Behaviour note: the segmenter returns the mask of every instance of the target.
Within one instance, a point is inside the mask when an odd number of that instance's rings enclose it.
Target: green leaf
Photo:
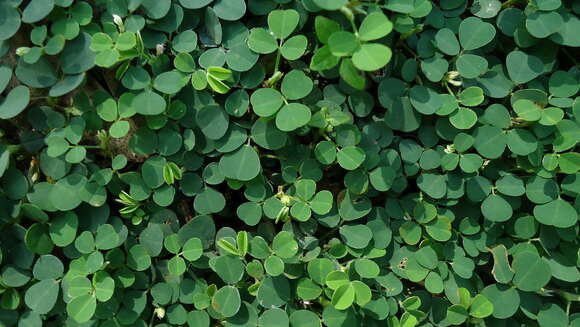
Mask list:
[[[196,120],[202,132],[208,139],[212,140],[216,140],[224,136],[228,130],[229,124],[229,117],[223,108],[219,106],[214,104],[205,106],[198,111],[196,115]]]
[[[459,95],[458,99],[461,104],[465,106],[474,107],[472,106],[477,106],[483,102],[485,98],[482,89],[478,87],[469,87],[465,89],[459,94]]]
[[[324,215],[330,212],[332,208],[333,204],[333,196],[331,192],[327,190],[324,190],[317,193],[309,202],[310,207],[316,214],[320,215]]]
[[[543,72],[544,68],[542,61],[537,57],[518,50],[516,50],[509,53],[506,58],[506,66],[510,79],[517,84],[523,84],[532,80],[538,76]]]
[[[215,0],[214,3],[213,8],[218,17],[225,20],[232,21],[236,21],[243,17],[246,11],[246,2],[243,0]]]
[[[505,135],[502,130],[496,127],[488,126],[481,126],[476,129],[474,134],[475,138],[474,146],[479,153],[484,157],[491,159],[495,159],[500,157],[504,151],[507,140]]]
[[[20,114],[28,105],[30,100],[30,91],[28,87],[20,85],[11,90],[8,94],[3,100],[0,104],[0,119],[8,119],[13,118]]]
[[[477,121],[477,115],[472,109],[466,108],[461,107],[449,116],[449,121],[455,128],[464,130],[469,129],[474,126]]]
[[[230,284],[234,284],[238,282],[243,278],[244,274],[244,264],[238,256],[238,251],[234,248],[235,251],[230,252],[236,256],[225,255],[213,258],[210,262],[211,267],[218,275],[223,281]],[[221,241],[226,241],[222,239]]]
[[[261,283],[258,289],[257,296],[258,302],[262,307],[267,308],[279,307],[285,304],[290,298],[290,286],[288,280],[283,276],[271,277],[266,277]]]
[[[276,255],[280,257],[285,259],[293,257],[297,253],[298,249],[298,244],[294,238],[293,234],[289,232],[283,231],[275,235],[272,245],[272,249]]]
[[[530,292],[538,290],[546,285],[551,280],[551,270],[547,260],[535,253],[530,251],[524,251],[515,255],[512,265],[515,274],[513,280],[514,285],[520,290]]]
[[[346,58],[341,61],[339,70],[340,76],[352,87],[356,89],[363,90],[366,86],[366,79],[364,73],[358,70],[354,65],[351,59]],[[335,58],[339,58],[332,56]]]
[[[435,35],[435,41],[438,48],[444,53],[448,55],[454,56],[458,54],[460,50],[460,46],[456,36],[455,35],[452,30],[447,28],[444,28],[437,31]]]
[[[281,275],[284,271],[284,263],[280,257],[274,255],[270,255],[264,262],[264,267],[267,274],[271,276],[277,276]]]
[[[284,76],[281,86],[281,90],[283,94],[287,100],[298,100],[303,98],[307,96],[312,90],[314,85],[312,80],[303,72],[299,70],[292,70]]]
[[[93,281],[95,290],[95,294],[98,301],[102,302],[106,302],[113,296],[115,287],[115,282],[106,272],[102,271],[98,271],[93,277]]]
[[[224,286],[216,292],[212,298],[211,303],[211,307],[222,316],[227,318],[233,316],[240,310],[241,302],[240,295],[238,291],[235,287],[231,286]]]
[[[557,304],[553,303],[545,303],[540,309],[537,316],[537,319],[541,327],[554,326],[569,326],[569,318],[565,311]]]
[[[354,262],[354,266],[356,271],[361,277],[366,278],[374,278],[378,276],[380,271],[380,269],[378,265],[373,261],[368,259],[362,258],[363,259],[359,259]]]
[[[308,46],[308,39],[303,35],[295,35],[285,41],[282,45],[280,49],[282,55],[285,59],[290,60],[296,60],[303,56]]]
[[[525,120],[530,121],[535,121],[539,120],[542,116],[542,108],[537,104],[531,100],[527,99],[519,99],[512,104],[514,110],[518,116]]]
[[[277,128],[284,132],[288,132],[293,131],[305,125],[309,122],[312,115],[310,109],[306,106],[302,104],[298,103],[290,103],[283,106],[277,114],[275,120]]]
[[[259,320],[259,324],[264,326],[281,327],[288,327],[290,323],[288,316],[284,310],[276,308],[272,308],[264,311],[260,316]]]
[[[347,2],[347,0],[313,0],[314,3],[319,7],[326,10],[331,11],[337,10],[343,7]]]
[[[380,11],[376,11],[367,15],[362,21],[358,31],[360,39],[364,41],[369,41],[378,39],[383,37],[387,35],[392,31],[393,27],[393,23]]]
[[[138,271],[142,271],[150,267],[151,263],[151,258],[147,252],[146,248],[141,245],[134,245],[129,249],[127,257],[127,263],[128,267],[134,270]]]
[[[55,0],[42,1],[44,0],[31,0],[24,9],[22,13],[22,22],[27,23],[35,23],[41,20],[51,13],[55,5]]]
[[[417,224],[413,222],[409,221],[408,221],[404,223],[399,227],[399,233],[405,242],[406,243],[410,245],[414,245],[418,243],[421,239],[422,231],[421,227]]]
[[[487,317],[491,315],[494,309],[493,305],[487,298],[480,294],[478,294],[472,299],[471,304],[469,309],[469,313],[472,317],[479,318],[483,318]]]
[[[348,308],[353,304],[355,297],[355,291],[354,286],[350,283],[346,283],[335,290],[332,296],[331,302],[334,307],[339,310],[344,310]]]
[[[204,215],[208,214],[217,213],[223,210],[226,204],[226,201],[223,194],[210,187],[205,187],[202,192],[195,197],[194,202],[194,209],[200,214]]]
[[[358,224],[360,225],[345,225],[340,228],[339,232],[346,245],[355,249],[360,249],[364,248],[368,245],[372,238],[372,232],[368,226]]]
[[[480,76],[484,74],[488,69],[488,61],[484,57],[472,54],[463,54],[457,57],[456,65],[460,75],[466,78],[475,78]]]
[[[437,267],[438,261],[437,255],[433,248],[429,246],[427,246],[419,249],[415,254],[415,256],[418,262],[423,266],[428,269],[434,269]]]
[[[33,268],[33,274],[35,278],[39,280],[57,279],[63,276],[64,270],[64,266],[62,262],[56,257],[52,255],[43,255],[38,258]]]
[[[526,23],[525,23],[527,31],[529,32],[531,36],[538,38],[545,38],[557,32],[561,29],[564,22],[563,17],[558,13],[553,11],[551,12],[535,12],[527,16]]]
[[[313,300],[319,297],[322,291],[322,288],[316,284],[310,279],[304,278],[298,281],[296,290],[298,297],[304,300]]]
[[[459,40],[464,50],[472,50],[480,48],[486,45],[494,39],[496,31],[493,25],[482,20],[476,17],[468,17],[461,22],[459,26]]]
[[[292,327],[320,327],[321,325],[320,319],[317,314],[309,310],[298,310],[293,312],[290,316],[290,321],[292,321]]]
[[[178,92],[189,82],[189,77],[177,71],[170,71],[158,75],[154,80],[153,87],[157,90],[165,94],[174,94]]]
[[[69,212],[55,218],[51,223],[49,229],[49,233],[50,237],[54,244],[60,247],[64,247],[72,243],[75,239],[78,226],[78,218],[74,212]]]
[[[331,53],[335,56],[340,57],[351,56],[360,46],[359,42],[357,38],[353,33],[344,31],[337,31],[330,35],[328,39],[328,45]]]
[[[549,83],[549,92],[553,95],[559,97],[569,97],[575,95],[580,89],[580,85],[573,75],[567,72],[559,70],[555,72],[550,76]]]
[[[510,266],[508,259],[508,255],[506,247],[503,245],[499,245],[489,249],[493,257],[494,263],[492,273],[497,282],[504,283],[504,284],[509,283],[512,279],[514,275],[514,271]]]
[[[340,58],[335,56],[332,54],[329,46],[325,45],[315,51],[311,59],[310,65],[310,69],[314,71],[321,71],[330,69],[336,66],[340,62]]]
[[[182,253],[185,258],[189,261],[195,261],[199,259],[202,255],[203,253],[203,248],[201,240],[198,238],[190,238],[183,246]]]
[[[158,94],[150,90],[148,91],[144,91],[136,95],[133,100],[132,105],[135,109],[137,113],[144,115],[156,115],[160,114],[164,112],[166,107],[166,101]]]
[[[292,9],[288,9],[286,10],[277,10],[271,11],[268,15],[268,25],[271,31],[277,38],[282,39],[286,38],[295,30],[298,25],[299,20],[299,16],[298,12]]]
[[[98,227],[95,239],[95,245],[97,249],[102,250],[108,250],[113,248],[117,246],[119,242],[119,237],[116,231],[112,225],[108,224],[104,224]]]
[[[250,100],[254,112],[258,115],[262,117],[266,117],[273,116],[279,109],[283,103],[283,99],[281,94],[277,90],[270,88],[260,88],[252,93]]]
[[[257,53],[263,54],[267,54],[275,51],[278,47],[277,43],[273,35],[265,29],[261,28],[253,28],[250,32],[248,39],[248,45],[251,50]]]
[[[260,173],[261,169],[260,161],[258,155],[252,147],[245,145],[235,151],[222,156],[219,162],[219,168],[225,177],[244,181],[248,181],[253,179]]]
[[[358,50],[353,53],[352,59],[354,66],[359,69],[365,71],[373,71],[378,70],[382,68],[388,64],[392,56],[392,52],[390,48],[384,45],[377,43],[365,43],[367,44],[362,44]]]
[[[417,180],[417,184],[421,190],[431,197],[435,199],[439,199],[446,195],[447,189],[447,176],[437,174],[427,173],[421,175]]]
[[[320,42],[324,44],[328,44],[328,39],[333,33],[338,31],[341,29],[340,25],[333,20],[327,18],[321,15],[316,15],[315,20],[315,31],[316,35]]]
[[[33,311],[38,314],[45,314],[49,312],[54,306],[57,300],[59,293],[59,284],[56,280],[52,279],[45,279],[34,284],[26,291],[24,299],[27,306]]]
[[[96,299],[95,295],[87,294],[80,296],[73,299],[67,304],[66,309],[67,313],[78,323],[83,323],[89,321],[93,316],[95,312],[96,308]]]
[[[2,3],[1,8],[2,15],[2,19],[0,19],[0,40],[4,41],[12,37],[19,29],[21,25],[21,18],[19,13],[17,9],[9,3]],[[38,0],[37,3],[41,3]]]
[[[459,304],[455,304],[446,309],[448,310],[447,311],[446,320],[452,324],[455,325],[460,325],[465,322],[469,315],[467,309],[463,306]]]
[[[355,146],[349,146],[341,149],[337,152],[337,159],[340,166],[345,169],[349,170],[353,170],[359,167],[364,161],[366,157],[365,153],[362,149]]]
[[[539,222],[545,225],[554,226],[560,228],[567,228],[575,225],[578,221],[578,212],[571,204],[560,198],[559,198],[547,203],[534,206],[533,212],[536,219]]]
[[[120,54],[117,49],[106,49],[96,54],[95,59],[95,64],[98,66],[107,68],[111,67],[116,64],[119,60],[120,56]]]
[[[495,222],[503,222],[509,220],[513,214],[513,210],[511,206],[504,198],[499,195],[491,194],[482,202],[481,209],[482,213],[486,219]]]

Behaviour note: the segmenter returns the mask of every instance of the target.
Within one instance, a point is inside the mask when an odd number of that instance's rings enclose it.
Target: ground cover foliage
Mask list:
[[[373,0],[93,0],[1,0],[0,9],[0,326],[191,326],[334,327],[377,326],[580,326],[579,194],[580,84],[580,1],[557,0]]]

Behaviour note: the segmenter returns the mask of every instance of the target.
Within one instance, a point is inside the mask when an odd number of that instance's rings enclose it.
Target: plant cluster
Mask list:
[[[188,327],[527,326],[552,327],[580,326],[580,152],[580,0],[0,0],[0,326]]]

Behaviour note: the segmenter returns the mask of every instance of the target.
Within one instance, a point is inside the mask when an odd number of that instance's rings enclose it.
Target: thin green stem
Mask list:
[[[279,73],[279,67],[281,59],[281,40],[280,43],[278,46],[278,47],[275,64],[274,73],[275,75],[278,71]]]
[[[413,57],[418,58],[418,54],[412,49],[407,45],[405,41],[401,39],[401,40],[398,41],[397,44],[399,46],[413,56]]]
[[[522,3],[526,3],[529,1],[527,0],[509,0],[502,4],[502,8],[505,8]]]
[[[580,66],[580,65],[576,59],[563,47],[561,49],[564,54],[573,62],[575,66]]]
[[[264,154],[260,156],[263,156],[261,157],[267,158],[281,160],[286,160],[286,158],[274,155],[268,154]]]
[[[455,97],[456,96],[455,94],[451,89],[447,83],[444,83],[446,88],[449,93]]]
[[[345,6],[343,6],[340,10],[340,12],[344,14],[347,19],[350,23],[352,27],[354,33],[358,36],[358,30],[356,26],[355,21],[354,14],[351,9]]]
[[[270,87],[277,83],[281,78],[283,75],[283,73],[279,71],[277,71],[264,83],[269,87]]]

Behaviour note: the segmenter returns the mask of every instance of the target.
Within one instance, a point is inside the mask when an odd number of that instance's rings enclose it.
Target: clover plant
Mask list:
[[[580,0],[0,0],[0,326],[277,327],[580,326],[580,151]]]

